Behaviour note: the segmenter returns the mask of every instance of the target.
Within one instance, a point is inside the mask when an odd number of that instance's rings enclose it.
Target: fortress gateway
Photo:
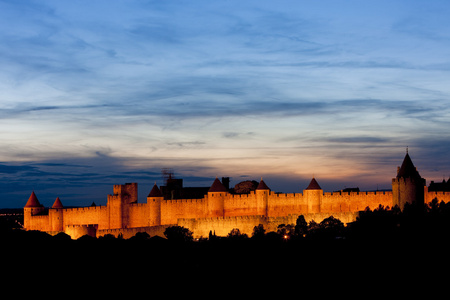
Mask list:
[[[122,185],[113,185],[113,195],[108,195],[106,206],[96,206],[76,208],[64,208],[58,197],[52,207],[47,209],[40,204],[33,191],[24,208],[24,226],[26,230],[39,230],[53,234],[65,232],[75,239],[87,234],[93,236],[101,236],[106,234],[121,235],[125,238],[133,236],[138,232],[146,232],[152,236],[157,235],[162,236],[165,229],[170,226],[177,225],[187,227],[194,233],[194,237],[207,237],[210,230],[221,236],[225,236],[234,228],[238,228],[243,233],[251,235],[254,227],[261,223],[269,231],[275,231],[279,224],[294,224],[299,215],[304,215],[307,222],[314,219],[317,223],[332,215],[345,223],[355,221],[358,213],[368,207],[373,210],[380,205],[392,207],[396,205],[403,209],[406,203],[427,203],[435,199],[446,202],[450,201],[450,192],[428,192],[425,179],[420,176],[407,153],[403,161],[402,166],[398,168],[396,177],[392,179],[392,191],[372,192],[344,192],[324,193],[314,177],[308,187],[301,193],[273,193],[262,179],[255,192],[240,195],[230,194],[221,182],[216,178],[205,196],[201,199],[165,200],[159,188],[155,184],[148,195],[146,203],[137,203],[137,183],[129,183]]]

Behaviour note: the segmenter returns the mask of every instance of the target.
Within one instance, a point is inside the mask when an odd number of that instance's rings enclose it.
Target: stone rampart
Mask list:
[[[450,192],[441,191],[439,192],[429,192],[425,194],[425,203],[427,203],[431,202],[435,199],[439,200],[437,201],[439,202],[443,201],[446,203],[450,202]]]
[[[194,199],[172,200],[163,200],[161,203],[161,224],[176,224],[178,218],[199,218],[206,217],[207,213],[207,204],[206,197],[202,199]]]
[[[77,239],[85,235],[96,237],[98,228],[98,224],[86,224],[84,225],[69,225],[65,226],[64,231],[67,234],[73,239]]]
[[[262,224],[267,231],[277,231],[278,224],[295,224],[299,215],[293,214],[281,217],[267,217],[260,215],[211,218],[183,219],[178,219],[178,225],[188,228],[193,232],[194,238],[208,237],[210,231],[214,233],[218,236],[227,236],[234,227],[239,229],[241,233],[244,233],[251,237],[254,227]],[[304,214],[305,219],[308,223],[312,220],[318,223],[332,215],[336,218],[340,219],[344,224],[355,221],[357,216],[359,215],[359,212],[341,212],[339,213],[324,213]]]
[[[132,237],[136,235],[136,233],[140,232],[144,232],[148,233],[151,237],[156,236],[164,237],[164,232],[167,228],[171,226],[175,226],[176,224],[170,224],[168,225],[163,225],[147,227],[126,228],[118,229],[112,229],[98,230],[97,233],[97,237],[100,237],[105,235],[110,234],[116,237],[120,236],[121,234],[123,238],[127,239]]]

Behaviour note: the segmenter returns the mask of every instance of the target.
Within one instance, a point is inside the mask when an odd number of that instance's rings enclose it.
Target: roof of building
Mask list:
[[[270,190],[270,189],[263,180],[261,177],[261,180],[257,188],[255,189],[258,190]]]
[[[421,177],[419,173],[413,163],[408,153],[406,153],[406,155],[400,168],[396,177],[399,178],[410,178],[414,177],[415,178],[419,178]]]
[[[429,193],[431,191],[450,191],[450,177],[446,183],[445,179],[441,182],[437,182],[431,181],[429,186],[428,189]]]
[[[41,205],[38,200],[34,192],[35,191],[33,191],[30,196],[25,206],[26,207],[41,207]]]
[[[216,178],[208,191],[208,193],[211,192],[228,192],[228,191],[225,187],[220,181],[217,177]]]
[[[59,197],[57,197],[53,205],[52,204],[52,208],[63,208],[63,206],[61,201]]]
[[[311,181],[306,189],[307,190],[320,190],[322,189],[319,185],[317,181],[316,181],[314,177],[313,177]]]
[[[160,190],[156,184],[157,183],[155,183],[152,189],[148,195],[148,197],[163,197],[163,196]]]

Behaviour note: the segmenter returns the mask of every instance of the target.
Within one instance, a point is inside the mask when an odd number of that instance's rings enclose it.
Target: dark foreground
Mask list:
[[[346,227],[335,218],[319,224],[305,224],[300,217],[296,224],[281,226],[277,233],[265,233],[263,228],[256,228],[252,238],[233,231],[226,239],[211,235],[208,239],[191,242],[188,231],[186,236],[168,235],[167,239],[142,235],[126,240],[110,237],[99,238],[83,237],[75,241],[63,233],[53,237],[41,232],[28,232],[16,229],[2,229],[1,234],[2,271],[11,277],[49,285],[59,281],[84,285],[106,285],[111,288],[128,284],[157,287],[156,282],[170,282],[176,286],[180,284],[201,288],[207,283],[214,283],[223,286],[248,286],[252,281],[259,286],[273,286],[274,282],[292,288],[294,284],[307,288],[309,283],[321,283],[331,287],[348,289],[354,286],[368,285],[372,287],[377,285],[392,286],[404,282],[414,286],[416,281],[421,287],[430,279],[436,284],[449,280],[450,271],[450,212],[448,204],[436,204],[423,209],[403,212],[381,208],[373,212],[369,211],[356,222]]]

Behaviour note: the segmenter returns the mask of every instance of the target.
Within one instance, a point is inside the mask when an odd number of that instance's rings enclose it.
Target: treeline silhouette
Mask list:
[[[97,238],[85,236],[73,241],[68,235],[61,233],[54,236],[38,231],[27,231],[12,229],[2,223],[0,229],[3,257],[8,257],[9,263],[20,268],[37,269],[51,266],[55,268],[61,265],[75,272],[93,268],[103,274],[115,273],[119,267],[127,274],[141,270],[151,270],[162,276],[187,276],[193,272],[201,273],[210,272],[232,272],[236,270],[250,270],[255,273],[264,272],[269,269],[284,271],[302,270],[303,274],[318,276],[331,269],[347,275],[370,271],[374,274],[381,272],[387,277],[395,276],[386,270],[397,269],[408,275],[410,269],[420,267],[425,272],[432,272],[428,263],[431,254],[438,253],[447,247],[450,237],[450,203],[434,201],[427,205],[407,205],[402,212],[397,207],[391,208],[381,206],[374,210],[367,209],[360,214],[356,221],[345,226],[338,218],[330,217],[320,222],[306,222],[304,216],[300,215],[295,224],[280,224],[275,232],[267,232],[263,225],[256,225],[251,236],[241,233],[238,229],[234,229],[225,237],[216,236],[213,230],[208,236],[195,241],[189,229],[177,226],[167,228],[164,238],[156,236],[151,237],[146,233],[139,233],[129,239],[108,235]],[[439,261],[440,266],[449,260]]]

